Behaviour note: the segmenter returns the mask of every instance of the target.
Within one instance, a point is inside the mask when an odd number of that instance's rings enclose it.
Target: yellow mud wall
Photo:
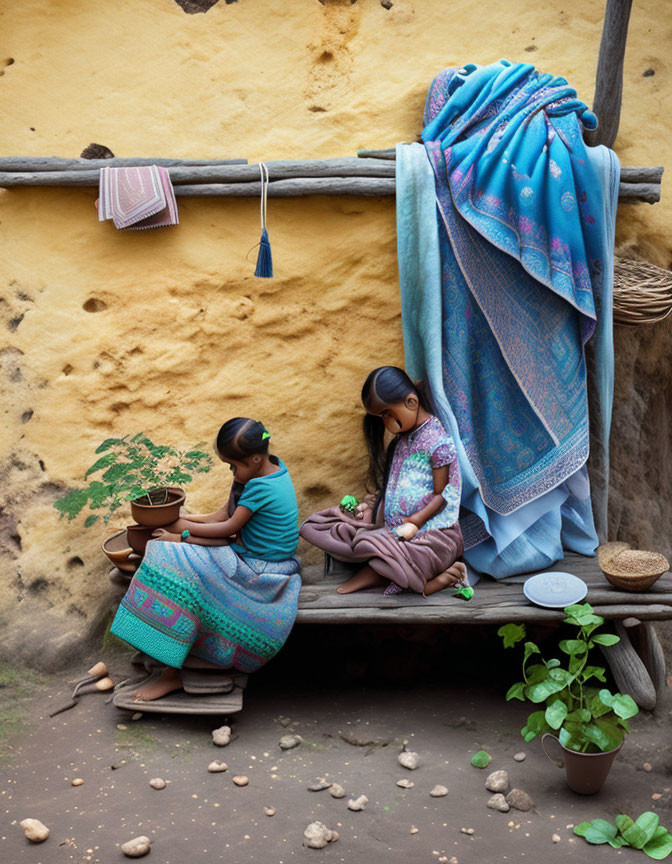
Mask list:
[[[1,386],[5,431],[1,442],[3,498],[0,522],[4,646],[30,657],[43,639],[42,665],[54,665],[114,609],[100,546],[104,530],[58,520],[52,501],[80,480],[102,438],[143,430],[158,442],[186,446],[211,439],[223,420],[239,414],[262,419],[273,434],[273,448],[290,466],[303,516],[349,492],[362,493],[365,456],[360,431],[359,387],[370,368],[383,363],[403,363],[393,199],[319,198],[270,201],[268,219],[276,277],[270,281],[253,278],[260,213],[257,200],[179,199],[179,228],[121,232],[97,220],[94,189],[23,189],[0,191]],[[395,0],[389,11],[376,0],[247,0],[216,4],[204,14],[188,14],[173,0],[113,3],[94,0],[29,0],[0,4],[0,154],[76,156],[91,142],[103,143],[118,156],[269,159],[334,157],[414,139],[420,129],[425,94],[434,75],[446,66],[506,58],[566,76],[586,102],[591,103],[604,2]],[[671,165],[672,22],[666,0],[637,0],[632,13],[625,68],[622,122],[616,149],[624,165]],[[666,193],[660,205],[619,208],[618,242],[667,267],[672,257],[669,231],[672,195]],[[220,466],[190,487],[188,500],[198,510],[219,507],[226,495],[229,474]]]

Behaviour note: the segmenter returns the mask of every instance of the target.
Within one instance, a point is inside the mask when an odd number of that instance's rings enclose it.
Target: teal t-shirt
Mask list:
[[[237,504],[248,508],[253,514],[240,533],[243,545],[233,544],[232,548],[243,557],[251,557],[274,561],[284,560],[291,557],[296,553],[299,535],[298,522],[299,511],[295,491],[289,474],[283,462],[279,460],[279,470],[272,474],[262,477],[253,478],[246,483]]]

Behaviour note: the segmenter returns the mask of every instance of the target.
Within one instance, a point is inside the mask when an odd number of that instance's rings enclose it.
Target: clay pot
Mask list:
[[[152,539],[152,535],[156,528],[152,527],[147,527],[143,525],[131,525],[127,527],[126,532],[128,539],[128,543],[131,547],[133,551],[140,555],[145,555],[147,542]]]
[[[140,525],[154,528],[165,527],[178,519],[180,508],[184,503],[186,496],[184,491],[175,487],[168,487],[168,499],[166,503],[150,504],[146,503],[146,498],[131,501],[131,513],[134,520]],[[151,490],[158,492],[159,490]]]
[[[106,539],[102,546],[103,551],[110,561],[120,570],[130,573],[134,573],[139,564],[139,559],[135,553],[127,537],[126,529],[122,529]]]
[[[606,780],[616,756],[623,746],[623,742],[616,748],[609,751],[597,753],[580,753],[564,747],[560,742],[557,737],[548,733],[543,733],[541,741],[542,747],[546,756],[556,767],[565,768],[567,785],[575,792],[584,795],[590,795],[598,793]],[[562,750],[564,759],[558,760],[553,759],[546,748],[546,742],[549,738],[555,741]]]

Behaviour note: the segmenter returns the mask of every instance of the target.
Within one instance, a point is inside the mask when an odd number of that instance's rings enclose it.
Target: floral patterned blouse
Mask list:
[[[427,522],[420,531],[450,527],[458,520],[461,492],[461,476],[454,442],[437,417],[432,416],[416,429],[399,436],[392,462],[385,492],[385,504],[384,511],[386,527],[391,530],[404,523],[406,519],[425,507],[434,497],[433,469],[449,465],[449,480],[442,494],[446,502],[445,507]]]

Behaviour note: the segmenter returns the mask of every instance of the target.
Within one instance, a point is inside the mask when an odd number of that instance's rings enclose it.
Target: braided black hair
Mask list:
[[[262,422],[243,417],[235,417],[223,424],[218,433],[216,441],[216,449],[222,459],[241,460],[253,454],[267,454],[269,449],[269,441],[270,437]]]

